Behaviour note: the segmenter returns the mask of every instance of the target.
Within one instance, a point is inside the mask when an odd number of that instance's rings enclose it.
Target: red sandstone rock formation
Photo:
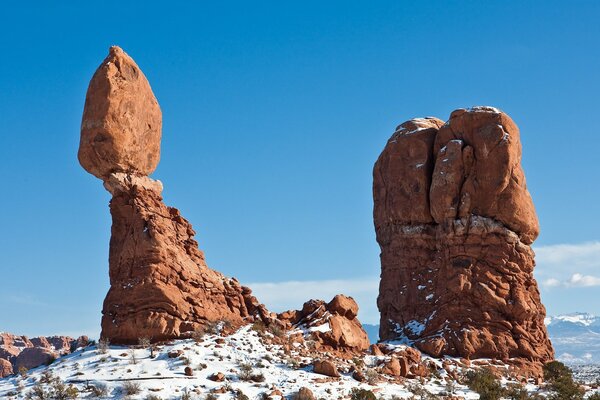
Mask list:
[[[13,367],[11,363],[7,360],[2,358],[0,358],[0,378],[3,378],[13,374]]]
[[[295,330],[303,338],[314,340],[318,351],[335,351],[342,355],[359,353],[368,349],[370,344],[367,335],[357,317],[358,306],[352,298],[341,294],[335,296],[329,303],[319,300],[310,300],[304,303],[302,310],[289,311],[279,314],[278,318],[286,324],[286,328],[291,330],[292,338]]]
[[[133,60],[118,47],[111,47],[109,55],[96,71],[88,89],[82,123],[79,161],[87,171],[103,180],[105,188],[113,195],[110,207],[113,222],[109,256],[110,289],[104,302],[101,335],[114,343],[137,343],[142,336],[157,341],[185,336],[209,321],[226,320],[237,326],[256,317],[268,320],[273,316],[252,296],[250,289],[243,287],[236,281],[208,268],[194,238],[195,233],[189,222],[182,217],[177,209],[165,206],[161,198],[162,184],[145,176],[154,170],[159,160],[161,131],[161,114],[159,106],[145,77]]]
[[[85,103],[81,128],[81,137],[78,157],[81,164],[86,170],[101,179],[107,179],[111,173],[118,172],[136,173],[142,175],[148,175],[154,171],[160,159],[160,146],[162,122],[161,110],[146,78],[134,61],[117,46],[112,46],[109,54],[96,71],[89,85]]]
[[[30,369],[50,362],[59,356],[68,354],[80,347],[85,347],[88,343],[88,337],[82,336],[76,339],[64,336],[35,337],[30,339],[25,336],[14,335],[7,333],[0,333],[0,378],[4,377],[16,372],[22,367],[26,369]]]
[[[468,110],[455,110],[446,124],[435,118],[415,119],[399,125],[374,166],[374,217],[377,239],[380,245],[382,270],[378,306],[381,313],[380,337],[384,340],[401,339],[434,356],[448,355],[469,358],[493,358],[513,363],[525,373],[539,374],[541,364],[553,359],[553,350],[543,322],[545,313],[533,275],[534,254],[530,246],[539,233],[538,221],[521,166],[521,146],[518,128],[506,114],[489,107],[479,107]]]

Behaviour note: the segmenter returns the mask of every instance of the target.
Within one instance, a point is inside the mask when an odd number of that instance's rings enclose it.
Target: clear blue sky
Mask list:
[[[578,310],[600,313],[600,237],[599,169],[600,133],[597,125],[600,85],[600,1],[419,2],[409,1],[353,2],[177,2],[74,2],[13,2],[3,5],[0,15],[0,175],[2,186],[0,329],[27,334],[97,332],[102,300],[108,287],[107,258],[110,229],[109,198],[100,181],[85,172],[76,161],[80,122],[87,83],[112,44],[118,44],[135,59],[147,76],[163,110],[162,160],[153,177],[163,181],[165,202],[180,209],[193,224],[211,266],[246,283],[304,281],[325,282],[304,285],[302,292],[276,296],[286,285],[265,286],[260,292],[275,309],[294,296],[300,301],[333,281],[376,282],[380,267],[372,222],[371,173],[373,163],[397,124],[413,117],[435,115],[445,120],[454,108],[490,104],[508,112],[522,129],[525,173],[541,220],[542,233],[536,244],[545,256],[537,268],[545,302],[551,314]],[[360,298],[365,321],[375,320],[373,290]],[[571,244],[570,253],[558,244]]]

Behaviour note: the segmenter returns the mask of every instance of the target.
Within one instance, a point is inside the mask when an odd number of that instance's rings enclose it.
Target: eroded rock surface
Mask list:
[[[81,130],[81,139],[78,157],[81,164],[88,172],[103,180],[105,188],[112,194],[110,209],[112,217],[112,227],[109,256],[110,289],[104,301],[101,336],[113,343],[132,344],[143,338],[158,341],[187,336],[209,321],[227,320],[235,327],[256,317],[269,321],[273,316],[252,295],[250,289],[243,287],[236,281],[208,268],[194,238],[195,233],[189,222],[182,217],[177,209],[165,205],[161,199],[162,183],[147,177],[157,166],[160,155],[161,125],[161,110],[147,80],[135,62],[119,48],[114,46],[93,76],[87,92]]]
[[[278,315],[279,320],[284,322],[286,329],[290,330],[290,335],[294,337],[294,332],[306,339],[315,341],[315,345],[318,346],[317,351],[335,351],[342,355],[359,353],[368,349],[370,344],[368,337],[357,317],[358,311],[358,304],[350,297],[341,294],[335,296],[329,303],[319,300],[310,300],[304,303],[302,310],[287,311]]]
[[[78,157],[81,164],[87,171],[101,179],[106,179],[112,172],[123,172],[132,174],[147,175],[153,172],[157,166],[160,158],[160,146],[162,123],[162,114],[157,101],[145,76],[135,62],[120,47],[112,46],[108,55],[96,71],[88,87],[81,126],[81,135]]]
[[[14,335],[9,333],[0,333],[0,378],[10,375],[17,372],[22,368],[31,369],[50,362],[60,356],[68,354],[79,348],[87,346],[88,342],[87,336],[82,336],[76,339],[65,336],[53,336],[28,338],[27,336]]]
[[[434,356],[448,355],[469,358],[494,358],[517,365],[526,373],[539,374],[542,363],[553,359],[553,350],[544,325],[545,309],[541,303],[538,288],[533,276],[534,254],[530,246],[539,233],[538,221],[521,166],[521,146],[518,128],[507,115],[491,107],[455,110],[446,124],[435,118],[416,119],[399,125],[374,166],[374,217],[377,239],[380,245],[382,270],[378,306],[381,313],[380,337],[384,340],[401,339]]]
[[[114,343],[136,343],[141,336],[156,341],[181,337],[201,328],[208,321],[226,320],[238,326],[255,316],[269,318],[268,312],[252,295],[250,289],[241,286],[239,282],[207,267],[203,254],[194,238],[195,233],[190,223],[182,217],[177,209],[165,205],[158,191],[153,190],[149,178],[123,181],[118,185],[114,183],[118,179],[113,176],[113,196],[110,206],[113,221],[109,257],[110,289],[104,302],[102,324],[102,336]]]

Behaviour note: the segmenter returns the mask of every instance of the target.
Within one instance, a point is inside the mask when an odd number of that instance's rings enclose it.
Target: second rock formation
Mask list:
[[[491,107],[455,110],[447,123],[435,118],[415,119],[401,124],[389,140],[374,167],[374,216],[377,239],[381,248],[382,270],[378,306],[381,313],[380,336],[382,340],[400,339],[433,356],[449,355],[470,358],[492,358],[511,363],[524,373],[540,375],[542,363],[553,360],[553,350],[544,325],[545,312],[533,274],[534,254],[530,246],[539,233],[538,221],[521,166],[521,146],[518,128],[507,115]]]

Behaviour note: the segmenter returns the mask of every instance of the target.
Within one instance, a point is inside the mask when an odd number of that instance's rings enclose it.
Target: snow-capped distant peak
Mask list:
[[[594,315],[587,313],[583,313],[578,312],[566,314],[550,317],[545,318],[545,323],[547,326],[560,321],[567,322],[584,326],[589,326],[600,320],[600,318]]]

